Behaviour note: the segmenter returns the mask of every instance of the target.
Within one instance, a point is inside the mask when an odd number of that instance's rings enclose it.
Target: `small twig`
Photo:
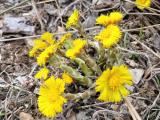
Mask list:
[[[150,52],[154,55],[160,59],[160,55],[156,53],[151,49],[143,43],[138,40],[130,34],[128,34],[131,38],[140,44]]]
[[[15,38],[3,39],[0,40],[0,42],[12,41],[17,40],[25,39],[30,38],[34,38],[42,36],[40,35],[34,35],[32,36],[28,36]],[[128,30],[122,29],[122,32],[128,32],[137,31],[143,29],[147,29],[148,28],[160,26],[160,24],[154,24],[156,25],[152,25],[139,28],[127,29]],[[62,32],[54,33],[55,35],[59,35],[67,33],[67,32],[74,33],[79,32],[76,30],[70,30],[72,31]],[[96,26],[94,27],[86,28],[85,31],[93,30],[102,28],[100,26]]]
[[[109,113],[115,115],[119,115],[119,116],[123,114],[120,113],[112,110],[104,109],[103,110],[99,110],[94,113],[92,117],[93,120],[96,120],[96,116],[99,114],[104,112]]]
[[[149,108],[151,109],[152,108],[156,105],[156,103],[160,97],[160,91],[159,93],[152,104]]]
[[[8,12],[8,11],[13,9],[29,1],[30,0],[26,0],[22,1],[22,2],[11,7],[1,12],[0,11],[0,15],[4,14],[4,13]]]
[[[125,48],[123,48],[117,45],[117,47],[116,48],[123,51],[133,54],[141,55],[145,56],[148,60],[148,65],[151,67],[152,66],[151,61],[149,57],[146,53],[137,51],[138,52],[130,50]]]
[[[141,118],[134,107],[131,103],[129,99],[126,97],[125,100],[125,102],[128,108],[131,115],[133,119],[134,120],[143,120]]]
[[[37,18],[41,26],[41,31],[44,32],[45,31],[45,27],[43,23],[40,15],[37,9],[36,4],[34,0],[31,0],[31,1],[33,8],[34,12],[35,11]]]
[[[116,4],[112,7],[111,8],[107,8],[96,10],[91,10],[94,12],[98,12],[96,13],[107,11],[117,8],[120,4],[118,3]]]
[[[100,102],[102,103],[97,103],[89,105],[80,106],[80,108],[84,109],[85,108],[89,108],[90,107],[103,105],[110,104],[109,102]]]
[[[123,29],[122,32],[127,32],[138,31],[144,29],[155,27],[156,27],[160,26],[160,24],[154,24],[156,25],[152,25],[138,28],[129,29],[127,30]]]
[[[159,120],[160,118],[160,110],[159,112],[155,120]]]
[[[154,13],[142,13],[136,12],[132,13],[134,12],[129,13],[131,12],[126,12],[127,15],[149,15],[156,16],[160,16],[160,14]]]
[[[55,1],[56,0],[43,0],[45,1],[37,2],[36,1],[36,5],[47,3]],[[27,7],[31,7],[33,5],[23,5],[25,6],[21,6],[14,8],[12,9],[14,10],[19,9]]]
[[[0,42],[12,41],[19,40],[23,40],[29,38],[34,38],[42,36],[40,35],[34,35],[32,36],[28,36],[15,38],[4,39],[0,39]],[[58,32],[53,34],[56,35],[60,35],[70,32],[71,33],[75,33],[79,31],[75,30],[70,30],[72,31],[62,32]],[[100,29],[100,27],[98,26],[95,27],[87,28],[84,30],[87,31],[96,29]]]

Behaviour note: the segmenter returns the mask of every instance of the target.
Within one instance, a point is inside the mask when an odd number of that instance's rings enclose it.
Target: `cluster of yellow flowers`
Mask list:
[[[44,115],[48,117],[55,117],[56,114],[63,111],[63,104],[67,102],[67,99],[64,97],[65,85],[73,83],[73,80],[71,75],[66,72],[62,74],[61,78],[55,78],[55,76],[51,75],[49,75],[50,71],[45,65],[48,59],[60,49],[61,49],[65,41],[70,39],[72,34],[68,33],[64,35],[63,35],[59,41],[54,40],[53,35],[53,34],[46,32],[40,37],[42,38],[37,39],[34,41],[35,45],[31,50],[29,54],[30,57],[36,57],[38,65],[43,67],[35,76],[36,79],[41,79],[45,80],[43,84],[40,87],[38,101],[38,106],[40,111]],[[119,66],[113,66],[110,70],[109,68],[102,72],[102,73],[97,79],[95,88],[96,92],[100,92],[98,99],[102,101],[113,102],[118,102],[120,101],[126,96],[130,93],[126,88],[125,85],[132,85],[132,77],[126,65],[121,65]],[[95,36],[95,39],[99,41],[105,48],[109,48],[114,45],[117,44],[122,35],[119,26],[116,25],[123,19],[123,15],[119,12],[113,12],[108,15],[101,15],[101,16],[97,18],[96,23],[104,26],[105,27],[99,34]],[[67,49],[65,53],[65,56],[71,59],[75,59],[81,52],[81,51],[85,46],[87,43],[87,41],[80,38],[78,38],[74,40],[68,42],[71,43],[71,47]],[[69,17],[68,22],[67,20],[66,28],[70,28],[71,26],[75,27],[78,23],[79,19],[79,14],[78,10],[74,10],[73,14]]]
[[[119,12],[113,12],[108,15],[102,15],[96,19],[96,23],[102,25],[106,26],[112,24],[116,24],[120,22],[123,18],[123,15]]]
[[[72,48],[68,49],[66,52],[66,56],[72,59],[73,59],[79,54],[81,50],[86,44],[86,40],[78,39],[74,40],[72,43],[72,45],[73,43]]]
[[[116,24],[120,22],[122,20],[123,16],[120,12],[111,12],[113,13],[109,13],[111,14],[107,16],[108,15],[102,15],[96,19],[96,23],[102,25],[106,27],[99,33],[99,34],[95,36],[95,39],[99,41],[105,48],[109,48],[118,43],[122,35],[122,32],[121,32],[119,27]]]
[[[136,0],[136,2],[135,3],[138,8],[142,10],[145,8],[146,8],[150,7],[151,3],[151,0]]]
[[[55,39],[54,41],[53,36],[51,33],[47,32],[45,33],[41,36],[41,38],[34,40],[34,47],[30,50],[29,55],[30,57],[34,57],[40,52],[47,48],[50,44],[54,44]]]
[[[113,102],[117,102],[121,101],[123,97],[127,96],[129,93],[129,92],[125,87],[125,85],[132,85],[132,77],[127,67],[123,65],[119,66],[113,66],[111,70],[109,69],[105,70],[98,78],[96,81],[96,92],[100,92],[100,96],[97,98],[102,101]],[[102,15],[96,19],[96,23],[104,26],[105,27],[99,34],[95,36],[95,39],[99,41],[105,48],[109,48],[118,43],[122,35],[121,31],[118,25],[115,24],[118,24],[123,18],[123,17],[122,13],[118,12],[113,12],[108,15]]]
[[[45,33],[41,36],[41,38],[35,40],[34,42],[34,46],[29,53],[30,58],[31,57],[35,57],[37,58],[37,62],[39,66],[44,66],[49,58],[50,58],[50,56],[54,54],[55,52],[56,54],[57,49],[62,46],[60,45],[63,44],[65,40],[69,39],[71,36],[71,34],[70,33],[64,34],[58,42],[55,41],[55,39],[53,39],[53,34],[52,34],[48,32],[47,32]]]

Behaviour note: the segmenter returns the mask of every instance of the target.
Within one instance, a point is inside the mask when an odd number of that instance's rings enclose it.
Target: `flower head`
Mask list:
[[[39,66],[45,65],[50,56],[55,53],[57,49],[57,45],[55,44],[53,44],[51,45],[44,50],[37,58],[37,62]]]
[[[79,13],[77,9],[74,10],[74,11],[68,19],[67,24],[66,22],[66,27],[67,29],[73,26],[76,26],[78,24],[79,18]]]
[[[65,82],[62,80],[58,78],[59,79],[55,79],[54,76],[51,76],[50,78],[46,80],[44,84],[40,87],[38,101],[38,105],[40,112],[44,115],[48,117],[55,117],[57,113],[62,112],[63,110],[63,105],[67,100],[62,96],[64,92],[65,88]]]
[[[103,14],[99,16],[96,20],[96,24],[105,25],[105,26],[109,24],[108,23],[109,17],[105,15],[103,15]]]
[[[67,33],[63,35],[58,42],[59,46],[59,47],[67,40],[71,38],[72,34],[71,33]]]
[[[137,7],[142,10],[145,8],[146,8],[150,7],[151,3],[151,0],[136,0],[136,2],[135,2]]]
[[[112,102],[118,102],[122,100],[122,97],[124,97],[128,95],[129,93],[130,92],[126,89],[125,85],[132,85],[132,76],[127,67],[123,65],[119,66],[113,66],[113,68],[112,69],[108,69],[104,71],[101,75],[96,81],[96,91],[101,93],[100,94],[100,95],[98,99],[103,101]]]
[[[101,43],[102,43],[105,48],[109,48],[115,44],[117,44],[119,41],[121,37],[121,33],[122,34],[119,27],[115,25],[109,25],[104,29],[96,36],[95,35],[95,39],[99,41]]]
[[[73,41],[73,45],[72,48],[71,48],[66,51],[66,56],[72,59],[73,59],[80,53],[82,48],[86,45],[86,41],[85,40],[77,39]]]
[[[46,48],[47,46],[47,44],[43,41],[41,39],[37,39],[35,40],[34,41],[34,47],[29,51],[29,55],[30,57],[34,57],[36,54],[38,50],[42,50]]]
[[[54,44],[55,40],[53,38],[53,34],[48,32],[46,32],[42,34],[41,39],[45,41],[49,44]]]
[[[122,20],[123,18],[123,17],[122,13],[118,12],[114,12],[110,13],[110,15],[103,15],[99,16],[96,20],[96,24],[98,24],[106,26],[110,24],[116,24]]]
[[[64,80],[66,84],[71,84],[73,81],[72,77],[67,74],[68,73],[63,73],[62,76],[63,81]]]
[[[42,51],[49,46],[49,45],[54,44],[55,40],[53,38],[53,34],[49,33],[50,32],[47,32],[43,33],[41,37],[38,39],[34,40],[34,47],[30,50],[29,55],[31,57],[35,57],[37,54],[37,52],[41,52]]]
[[[35,78],[40,79],[46,79],[47,78],[49,73],[49,69],[48,69],[45,67],[43,68],[39,71],[36,73]]]
[[[120,12],[111,12],[109,16],[109,24],[116,24],[120,22],[120,20],[121,22],[123,18],[123,14]]]

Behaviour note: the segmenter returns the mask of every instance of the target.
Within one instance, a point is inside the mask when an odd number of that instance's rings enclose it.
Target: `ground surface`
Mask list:
[[[17,119],[26,120],[31,120],[32,118],[42,120],[46,119],[38,112],[36,100],[37,96],[37,89],[38,87],[34,80],[33,76],[38,69],[34,59],[28,58],[28,50],[31,48],[33,39],[45,31],[60,33],[65,32],[65,22],[75,7],[80,10],[82,19],[81,21],[85,28],[91,28],[91,32],[95,33],[95,18],[102,13],[108,13],[117,10],[122,12],[125,16],[120,25],[124,33],[123,36],[123,40],[118,47],[124,57],[125,63],[132,68],[136,69],[135,71],[138,75],[136,76],[138,80],[133,89],[133,94],[130,95],[130,100],[143,120],[160,120],[160,53],[160,4],[159,0],[153,0],[152,5],[152,9],[141,11],[136,8],[132,1],[125,0],[120,2],[119,0],[99,0],[97,3],[96,0],[37,0],[1,0],[0,3],[0,120],[19,120]],[[85,101],[81,101],[76,104],[68,103],[63,113],[59,115],[56,119],[81,120],[99,119],[106,120],[114,119],[115,120],[132,120],[131,116],[128,111],[124,103],[113,104],[109,103],[101,103],[95,100],[95,98],[90,99]],[[25,119],[24,117],[31,118],[29,119]]]

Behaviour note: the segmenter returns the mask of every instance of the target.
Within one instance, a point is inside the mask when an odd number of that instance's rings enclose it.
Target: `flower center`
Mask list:
[[[58,97],[59,95],[55,93],[49,96],[50,103],[51,102],[52,103],[57,101],[58,99]]]
[[[109,83],[110,90],[111,88],[114,92],[116,90],[120,87],[121,83],[120,85],[120,80],[116,78],[119,78],[116,76],[112,76],[111,80],[110,78],[108,85]]]
[[[141,0],[142,4],[145,4],[146,0]]]
[[[109,31],[105,33],[107,34],[104,35],[104,38],[108,38],[112,35],[111,34]]]

